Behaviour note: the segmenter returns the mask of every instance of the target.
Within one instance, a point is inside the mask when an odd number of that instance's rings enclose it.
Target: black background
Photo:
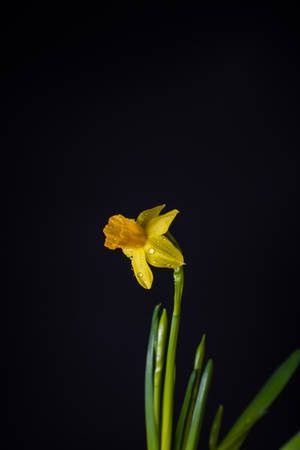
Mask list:
[[[194,352],[204,331],[207,335],[207,357],[213,357],[215,369],[200,448],[207,448],[208,427],[220,401],[224,404],[224,433],[271,373],[299,344],[298,222],[298,192],[297,183],[299,139],[299,34],[295,10],[239,8],[122,8],[116,6],[97,12],[88,8],[66,11],[34,8],[2,15],[2,68],[4,143],[2,166],[3,191],[8,199],[9,234],[3,236],[8,249],[9,289],[3,303],[8,303],[8,417],[6,449],[94,449],[145,448],[143,385],[145,354],[153,306],[161,301],[172,315],[172,271],[154,269],[154,287],[149,291],[143,290],[134,279],[128,258],[104,248],[103,227],[111,215],[120,213],[135,218],[140,211],[164,203],[181,211],[170,228],[183,248],[186,262],[183,307],[177,359],[176,414],[192,364]],[[299,370],[271,409],[270,413],[255,427],[245,446],[250,449],[278,449],[299,427],[299,405],[300,375]]]

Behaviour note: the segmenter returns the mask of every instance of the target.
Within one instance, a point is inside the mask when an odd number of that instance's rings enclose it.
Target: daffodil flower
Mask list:
[[[105,246],[110,249],[114,249],[121,248],[123,252],[131,261],[135,276],[140,285],[146,289],[150,289],[153,281],[153,274],[148,263],[155,267],[164,268],[176,268],[184,265],[184,259],[182,254],[165,235],[168,231],[169,227],[179,211],[175,209],[165,214],[159,215],[165,205],[162,205],[146,210],[140,213],[136,220],[127,218],[120,214],[112,216],[109,220],[103,231],[106,237]]]

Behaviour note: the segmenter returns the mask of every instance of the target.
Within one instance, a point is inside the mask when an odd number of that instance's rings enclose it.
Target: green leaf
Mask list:
[[[221,426],[223,414],[223,405],[220,405],[218,409],[212,424],[209,440],[209,446],[210,450],[216,450]]]
[[[165,353],[167,337],[168,320],[167,316],[166,309],[163,309],[160,319],[158,327],[157,337],[155,349],[155,359],[154,382],[154,410],[156,425],[160,431],[160,417],[161,401],[162,379],[165,357]]]
[[[239,450],[241,447],[243,443],[248,435],[250,431],[249,429],[248,431],[241,435],[240,435],[238,439],[233,442],[232,443],[228,448],[228,450]]]
[[[193,370],[189,378],[188,384],[186,390],[184,399],[180,413],[176,429],[175,437],[174,442],[174,450],[179,450],[181,449],[181,445],[183,434],[184,429],[189,408],[196,377],[196,370]]]
[[[226,447],[226,450],[239,450],[243,443],[247,437],[254,423],[248,423],[250,424],[245,424],[244,428],[242,429],[239,435],[233,436],[231,442],[228,443],[228,447]],[[219,450],[219,447],[216,449]]]
[[[194,368],[195,370],[199,370],[201,373],[205,351],[205,342],[206,336],[207,335],[203,334],[201,341],[198,347],[197,348],[195,355],[194,364]]]
[[[300,448],[300,431],[299,431],[283,446],[278,450],[299,450]]]
[[[154,376],[154,352],[155,342],[157,335],[159,319],[159,311],[161,306],[159,303],[155,308],[153,313],[151,327],[149,337],[146,361],[145,378],[145,418],[146,422],[147,444],[148,450],[159,450],[159,439],[158,430],[155,422],[154,409],[153,374]]]
[[[210,387],[213,369],[213,364],[212,360],[209,360],[202,375],[200,384],[199,389],[196,400],[193,414],[189,433],[186,445],[185,450],[196,450],[199,441],[201,429],[203,421],[208,392]]]
[[[196,370],[196,377],[192,393],[191,401],[190,402],[186,420],[184,433],[183,437],[182,446],[184,449],[186,446],[187,440],[191,424],[194,408],[196,400],[199,387],[201,374],[205,352],[205,341],[207,335],[203,334],[200,344],[199,344],[195,353],[194,366],[194,370]]]
[[[273,402],[289,381],[299,364],[300,360],[300,348],[290,355],[290,357],[283,363],[279,366],[267,381],[252,401],[237,420],[231,429],[223,440],[217,450],[238,450],[240,447],[232,447],[233,443],[239,441],[246,431],[249,432],[251,427],[267,412],[267,409]]]

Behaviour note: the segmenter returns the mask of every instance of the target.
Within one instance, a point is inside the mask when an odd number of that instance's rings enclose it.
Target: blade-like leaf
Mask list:
[[[222,421],[223,413],[223,405],[220,405],[218,409],[212,424],[209,440],[209,446],[210,450],[216,450]]]
[[[245,433],[245,429],[250,429],[266,412],[268,408],[276,398],[286,385],[297,368],[300,361],[300,348],[297,351],[293,352],[285,362],[279,366],[267,381],[249,405],[240,416],[219,446],[217,450],[229,450],[234,442],[238,441],[241,436]]]
[[[239,450],[242,445],[250,432],[253,425],[253,423],[249,424],[246,424],[242,431],[242,428],[241,431],[239,435],[233,436],[232,435],[232,439],[227,445],[226,450]],[[219,450],[219,446],[218,449],[216,450]]]
[[[190,431],[193,414],[197,396],[199,388],[200,380],[202,369],[205,352],[205,334],[203,334],[201,341],[197,348],[195,355],[194,365],[194,369],[197,370],[196,380],[195,381],[189,408],[186,420],[184,433],[183,437],[182,446],[184,448],[186,447],[187,439]]]
[[[299,450],[300,448],[300,431],[294,435],[286,444],[279,449],[280,450]]]
[[[158,430],[160,430],[160,420],[161,400],[162,380],[162,376],[164,367],[167,336],[168,320],[167,316],[166,309],[163,309],[160,319],[158,327],[157,338],[155,352],[155,358],[154,381],[154,409],[155,419]]]
[[[196,400],[193,414],[189,433],[186,445],[185,450],[196,450],[199,440],[205,409],[207,397],[211,381],[213,369],[213,364],[212,360],[209,360],[204,370],[201,380]]]
[[[190,376],[186,390],[184,399],[180,413],[176,429],[175,437],[174,442],[174,450],[179,450],[181,449],[181,445],[187,414],[189,410],[189,407],[192,395],[194,385],[196,377],[196,370],[193,370]]]
[[[159,320],[159,316],[160,304],[155,307],[153,314],[148,344],[146,361],[145,378],[145,416],[146,424],[147,442],[148,450],[159,450],[159,439],[157,427],[155,422],[154,409],[153,375],[154,369],[154,350],[155,342],[157,335],[158,326]]]
[[[195,355],[194,364],[194,370],[196,370],[196,377],[192,393],[192,395],[186,420],[185,427],[182,444],[182,447],[185,448],[187,441],[191,424],[194,408],[199,388],[200,380],[205,352],[205,344],[206,336],[207,335],[203,334],[201,341],[197,348]]]
[[[250,431],[249,429],[248,431],[238,437],[238,439],[231,444],[228,448],[228,450],[239,450],[247,437]]]
[[[239,450],[241,446],[245,440],[254,424],[267,412],[263,412],[259,418],[256,417],[254,420],[245,422],[241,427],[238,434],[233,434],[226,444],[226,450]],[[221,449],[217,446],[217,450]]]

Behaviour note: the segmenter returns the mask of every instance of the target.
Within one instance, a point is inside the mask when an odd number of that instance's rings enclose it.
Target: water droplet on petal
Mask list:
[[[142,278],[140,277],[143,277],[143,273],[142,272],[138,272],[137,276],[138,274],[138,277]]]
[[[152,248],[151,247],[148,251],[149,254],[154,254],[155,252],[156,251]]]

